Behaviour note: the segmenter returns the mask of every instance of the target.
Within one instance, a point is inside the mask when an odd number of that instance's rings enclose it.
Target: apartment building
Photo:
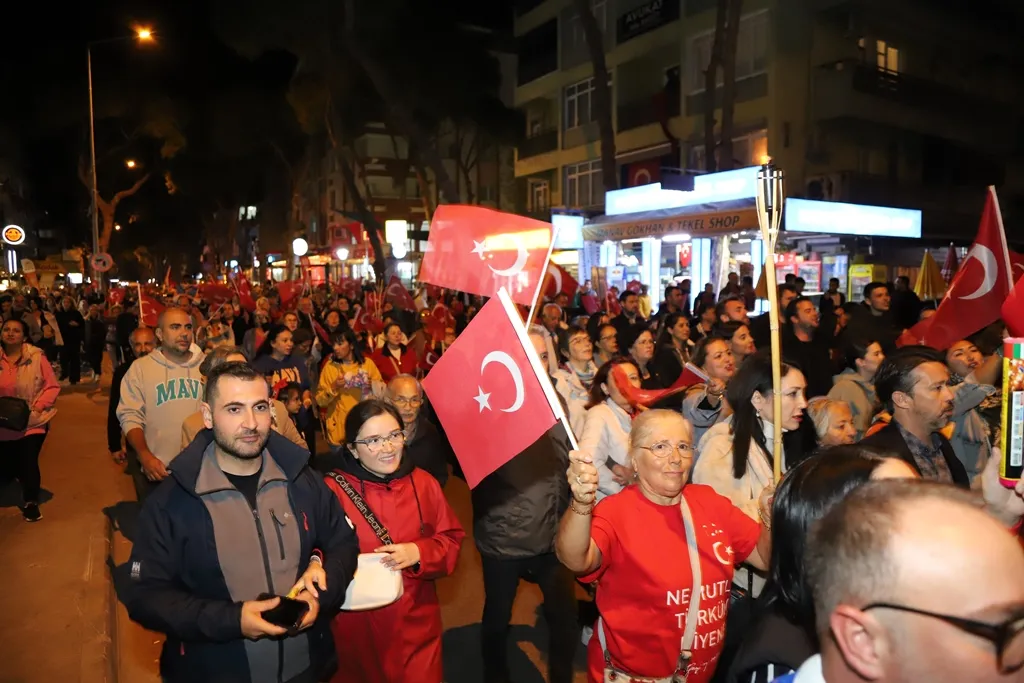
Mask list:
[[[772,157],[786,171],[790,196],[925,210],[925,235],[951,237],[974,232],[984,185],[995,184],[1001,188],[1005,213],[1012,212],[1024,190],[1024,164],[1020,163],[1023,89],[1014,69],[1023,51],[1012,30],[1024,19],[1021,3],[988,0],[962,4],[945,0],[745,0],[737,49],[733,164],[738,167],[759,164]],[[604,33],[606,58],[611,78],[619,187],[656,182],[664,172],[704,170],[705,71],[714,37],[716,0],[591,0],[591,8]],[[600,146],[593,104],[593,72],[581,26],[571,0],[524,0],[518,7],[515,26],[520,52],[514,103],[525,113],[527,129],[515,161],[519,210],[543,216],[555,207],[601,213],[603,198]]]

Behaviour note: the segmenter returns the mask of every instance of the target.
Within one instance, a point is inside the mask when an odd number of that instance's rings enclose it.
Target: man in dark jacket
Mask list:
[[[81,348],[84,337],[85,327],[85,321],[71,297],[65,296],[62,301],[62,307],[56,311],[55,316],[63,341],[63,346],[61,350],[61,380],[68,379],[71,385],[76,385],[80,382],[81,360]]]
[[[896,350],[896,340],[904,330],[896,322],[891,311],[891,298],[888,286],[881,282],[872,282],[865,287],[863,305],[852,309],[847,327],[849,338],[876,339],[887,356]]]
[[[507,665],[507,639],[514,601],[520,579],[537,583],[543,595],[543,613],[549,629],[549,683],[568,683],[573,680],[573,659],[579,637],[574,575],[554,556],[554,541],[560,520],[569,503],[569,491],[566,479],[569,445],[565,430],[561,424],[556,424],[528,448],[483,480],[472,492],[475,542],[481,555],[485,596],[481,633],[485,683],[510,681]],[[530,338],[544,366],[548,363],[545,339],[537,333],[531,333]]]
[[[114,371],[110,392],[108,408],[107,427],[108,449],[115,462],[120,463],[126,461],[126,450],[122,445],[122,430],[116,413],[120,398],[121,382],[134,360],[145,356],[154,350],[156,343],[155,333],[150,328],[137,328],[130,336],[132,355],[128,360],[117,367]],[[140,496],[140,500],[145,496]]]
[[[443,488],[448,479],[448,463],[454,459],[454,454],[447,440],[421,412],[424,400],[423,390],[418,380],[410,374],[399,374],[388,383],[387,400],[398,410],[406,429],[405,453],[416,467],[424,470],[433,476]]]
[[[956,456],[948,440],[940,432],[953,417],[954,396],[948,384],[949,373],[942,354],[932,348],[923,346],[905,346],[887,356],[879,367],[874,379],[877,397],[892,415],[890,424],[874,434],[862,440],[861,444],[900,458],[910,465],[924,478],[969,487],[970,480],[964,466]]]
[[[202,410],[207,428],[174,461],[172,473],[144,503],[130,565],[132,584],[125,601],[130,617],[145,627],[166,634],[160,665],[164,682],[213,681],[220,683],[311,683],[324,680],[333,649],[327,618],[317,621],[318,614],[331,615],[341,604],[356,567],[358,548],[356,536],[336,497],[307,465],[309,453],[272,432],[269,392],[265,379],[245,363],[232,362],[216,367],[207,379]],[[286,596],[293,590],[309,609],[296,628],[288,631],[265,620],[262,615],[279,604],[279,596],[262,600],[263,595]]]

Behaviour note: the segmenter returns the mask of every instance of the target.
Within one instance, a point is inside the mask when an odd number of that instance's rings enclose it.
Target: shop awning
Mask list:
[[[727,234],[745,230],[755,230],[759,228],[754,199],[738,199],[676,208],[597,217],[583,226],[583,238],[588,241],[613,241],[651,237],[656,238],[674,234],[685,233],[695,237],[705,237]]]

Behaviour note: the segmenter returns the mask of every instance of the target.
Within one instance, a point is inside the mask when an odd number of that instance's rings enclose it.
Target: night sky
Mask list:
[[[200,111],[206,113],[222,94],[238,89],[255,90],[271,109],[286,105],[285,95],[296,63],[290,54],[277,52],[249,61],[221,42],[213,24],[213,2],[175,2],[168,0],[117,0],[57,6],[33,1],[20,5],[16,24],[9,23],[0,47],[0,65],[6,105],[0,113],[0,124],[9,138],[16,139],[21,170],[29,185],[31,203],[46,214],[45,224],[66,234],[69,245],[89,243],[88,192],[77,176],[78,160],[88,158],[88,99],[86,73],[86,44],[90,41],[132,35],[134,26],[153,27],[157,44],[144,46],[128,41],[93,46],[93,73],[101,195],[108,196],[136,179],[123,166],[123,158],[138,157],[156,172],[165,167],[153,142],[140,141],[122,149],[123,136],[111,117],[144,100],[169,99],[184,128],[195,128]],[[124,215],[136,213],[146,228],[116,233],[110,251],[116,252],[154,243],[154,234],[160,234],[164,249],[196,250],[202,228],[187,197],[169,197],[161,178],[153,177],[125,206]],[[502,29],[511,28],[511,0],[465,1],[464,17]],[[209,131],[198,137],[193,130],[185,150],[168,163],[197,162],[211,142]]]

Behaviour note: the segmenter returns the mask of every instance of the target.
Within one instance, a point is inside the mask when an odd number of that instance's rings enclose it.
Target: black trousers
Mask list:
[[[126,447],[127,466],[126,471],[131,475],[136,492],[138,501],[141,505],[145,500],[162,482],[155,482],[148,479],[143,470],[137,454],[132,447]]]
[[[105,349],[105,346],[100,346],[98,347],[94,345],[86,348],[86,361],[98,377],[102,371],[102,361]]]
[[[0,450],[4,450],[4,455],[0,460],[4,463],[5,476],[17,479],[21,486],[24,503],[39,503],[41,484],[41,477],[39,465],[39,456],[47,434],[43,433],[26,436],[16,440],[0,442]]]
[[[60,361],[61,363],[61,379],[68,379],[72,385],[80,382],[81,364],[81,356],[80,343],[76,342],[66,343],[61,349]]]
[[[580,635],[580,628],[577,621],[577,603],[575,595],[575,579],[571,572],[559,562],[553,552],[528,558],[500,559],[482,556],[482,563],[485,597],[481,628],[481,636],[485,683],[505,683],[510,680],[508,668],[508,635],[514,602],[520,578],[537,584],[543,595],[542,611],[549,630],[548,662],[550,683],[571,683],[573,676],[573,661]]]

